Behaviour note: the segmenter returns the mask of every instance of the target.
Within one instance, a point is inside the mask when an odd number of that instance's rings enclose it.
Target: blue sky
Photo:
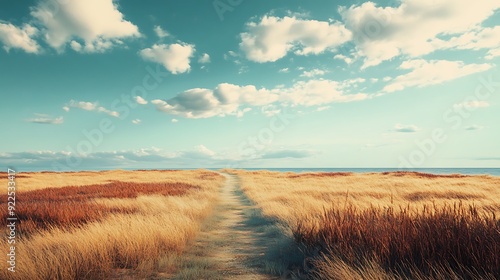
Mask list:
[[[0,164],[24,170],[65,170],[125,168],[232,167],[500,167],[500,162],[500,93],[500,75],[497,65],[500,61],[500,2],[492,0],[472,4],[464,0],[413,0],[368,2],[275,0],[271,1],[172,1],[52,0],[20,1],[7,0],[0,4],[0,94],[2,98],[0,116],[4,122],[0,148]]]

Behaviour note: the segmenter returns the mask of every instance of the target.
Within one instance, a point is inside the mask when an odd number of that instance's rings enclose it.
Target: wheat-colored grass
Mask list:
[[[355,174],[349,173],[305,173],[301,174],[258,171],[225,170],[240,176],[243,191],[262,209],[264,215],[279,220],[291,229],[306,258],[303,270],[315,279],[409,279],[493,279],[500,276],[498,256],[500,252],[500,219],[500,178],[491,176],[438,175],[404,172]]]
[[[248,196],[260,206],[266,216],[275,217],[288,224],[293,224],[312,213],[318,213],[335,205],[340,206],[351,203],[361,210],[376,207],[404,207],[411,205],[413,209],[420,209],[425,205],[429,206],[440,205],[462,202],[464,206],[473,204],[479,209],[500,214],[500,178],[486,175],[479,176],[445,175],[429,175],[407,172],[353,174],[355,173],[305,173],[299,174],[287,172],[225,170],[238,175],[241,179],[242,188]]]
[[[217,198],[218,191],[224,180],[222,176],[210,171],[200,170],[197,171],[120,171],[65,173],[61,174],[51,173],[40,173],[18,174],[16,181],[18,189],[18,198],[34,190],[80,185],[84,189],[85,185],[108,184],[116,181],[140,184],[149,183],[180,183],[195,186],[184,193],[173,196],[156,192],[127,196],[89,198],[95,207],[109,208],[127,210],[113,212],[94,221],[90,220],[83,224],[62,227],[57,225],[17,238],[16,248],[17,260],[15,273],[7,272],[7,262],[0,263],[0,279],[102,279],[110,277],[117,277],[123,273],[138,275],[146,277],[172,268],[162,267],[162,263],[170,257],[182,252],[188,241],[194,238],[201,222],[209,214]],[[5,239],[2,244],[4,248],[8,246]],[[0,207],[7,207],[3,200]]]

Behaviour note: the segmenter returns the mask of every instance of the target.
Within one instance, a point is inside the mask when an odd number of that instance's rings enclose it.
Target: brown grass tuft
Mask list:
[[[110,198],[135,198],[139,195],[149,195],[153,194],[162,195],[182,195],[191,190],[199,189],[199,187],[183,183],[147,183],[137,184],[133,183],[116,181],[105,185],[75,186],[71,186],[59,188],[51,188],[24,192],[17,196],[16,202],[17,206],[15,211],[16,215],[20,222],[17,231],[20,237],[26,237],[40,230],[44,230],[55,227],[64,228],[70,228],[91,222],[100,220],[110,214],[115,213],[127,214],[136,212],[138,209],[101,206],[95,202],[95,199]],[[7,222],[8,213],[4,211],[0,215],[0,226],[5,226]],[[6,207],[7,199],[7,195],[0,195],[0,207]]]
[[[499,264],[500,246],[500,222],[497,218],[500,212],[500,178],[491,176],[439,175],[411,172],[366,173],[345,176],[326,176],[312,173],[296,174],[273,172],[252,172],[227,170],[240,176],[243,190],[261,208],[264,215],[281,221],[295,232],[296,239],[310,258],[303,270],[317,279],[489,279],[500,278]]]
[[[20,219],[16,244],[16,273],[12,273],[7,270],[7,262],[0,263],[0,279],[24,280],[61,279],[109,279],[115,277],[123,279],[144,279],[172,273],[173,266],[163,263],[166,258],[175,260],[175,256],[181,254],[187,243],[195,237],[201,222],[209,214],[216,200],[218,191],[224,180],[222,176],[208,170],[194,170],[163,172],[157,171],[115,171],[96,172],[29,173],[29,178],[16,177],[17,194],[16,211]],[[6,209],[5,195],[0,206]],[[8,245],[5,238],[2,243],[7,249]],[[24,229],[24,236],[18,233]],[[74,187],[76,183],[82,187]]]
[[[468,277],[468,271],[474,271],[476,275],[500,275],[500,221],[492,214],[481,213],[471,206],[466,208],[461,205],[444,206],[413,211],[409,208],[396,209],[392,208],[374,208],[361,211],[351,205],[344,209],[332,209],[300,221],[294,229],[294,235],[297,242],[309,252],[329,258],[339,258],[351,267],[356,267],[368,260],[374,260],[378,266],[391,273],[412,276],[409,267],[424,275],[431,276],[435,268],[449,268],[449,272]]]

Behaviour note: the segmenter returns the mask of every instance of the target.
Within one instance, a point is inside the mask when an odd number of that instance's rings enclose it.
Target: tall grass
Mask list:
[[[137,208],[123,207],[110,207],[97,204],[94,199],[107,198],[134,198],[140,195],[149,195],[153,194],[164,195],[182,195],[191,190],[200,188],[195,186],[183,183],[135,183],[115,181],[111,183],[102,185],[76,186],[71,186],[59,188],[49,188],[24,192],[17,197],[16,217],[20,220],[17,229],[17,233],[18,237],[24,237],[41,230],[47,229],[55,227],[62,228],[69,228],[100,220],[109,214],[114,213],[119,213],[124,214],[136,212]],[[4,227],[7,223],[8,214],[5,210],[0,213],[0,226]],[[0,207],[7,203],[7,195],[0,195]]]
[[[344,173],[284,173],[264,171],[248,171],[226,170],[240,176],[243,190],[261,208],[264,215],[279,220],[291,229],[297,243],[309,258],[303,269],[310,277],[321,279],[491,279],[500,278],[499,264],[500,246],[500,178],[491,176],[439,175],[410,172],[367,173],[363,174]]]
[[[39,203],[50,205],[49,200],[63,201],[62,205],[69,211],[71,206],[79,205],[96,206],[98,211],[105,209],[117,209],[117,211],[108,212],[96,220],[94,216],[84,218],[85,223],[75,223],[69,227],[63,220],[72,215],[66,212],[48,217],[42,217],[54,222],[48,226],[39,227],[28,235],[20,236],[16,243],[17,264],[15,273],[8,272],[6,262],[0,263],[0,279],[96,279],[119,278],[149,278],[161,273],[169,273],[172,268],[164,264],[165,260],[174,258],[183,251],[187,243],[195,237],[201,222],[210,212],[217,198],[218,191],[225,178],[211,171],[198,170],[196,171],[118,171],[97,173],[63,173],[54,185],[58,188],[42,187],[34,183],[39,181],[38,175],[45,179],[48,173],[30,173],[28,178],[20,178],[17,183],[19,189],[16,206],[27,208],[27,220],[42,212],[30,206]],[[92,174],[96,183],[89,186],[70,187],[79,184],[80,177],[84,183],[88,174]],[[7,244],[3,240],[2,245],[7,249]],[[50,181],[43,184],[50,185]]]
[[[325,265],[324,260],[338,258],[351,267],[358,267],[369,259],[379,267],[391,274],[409,277],[416,273],[431,277],[436,277],[436,267],[441,276],[460,275],[464,277],[483,276],[500,276],[500,222],[494,214],[480,213],[473,206],[465,207],[460,205],[442,206],[413,211],[409,208],[373,208],[360,211],[351,205],[343,209],[330,209],[299,222],[293,232],[298,244],[302,245],[311,256],[322,256],[323,262],[316,260],[315,266],[321,267],[318,274],[322,279],[331,277],[330,272],[324,269]]]

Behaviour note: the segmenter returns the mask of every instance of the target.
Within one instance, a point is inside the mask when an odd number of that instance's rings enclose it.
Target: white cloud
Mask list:
[[[0,165],[14,165],[25,170],[46,170],[61,171],[60,168],[68,167],[64,171],[74,170],[66,164],[69,160],[77,158],[80,161],[79,168],[83,170],[97,166],[105,168],[147,168],[156,167],[160,164],[163,166],[177,168],[184,166],[188,167],[203,166],[224,167],[231,163],[255,162],[257,160],[265,161],[268,160],[288,158],[293,159],[301,159],[313,156],[316,152],[309,150],[282,147],[279,149],[267,149],[255,152],[247,156],[238,152],[228,151],[221,151],[217,152],[210,149],[204,145],[198,145],[188,150],[180,151],[168,151],[154,147],[135,150],[126,150],[88,153],[82,154],[72,151],[60,151],[62,152],[46,151],[8,152],[0,153]]]
[[[270,117],[280,114],[283,111],[277,106],[272,104],[270,105],[262,106],[261,111],[265,116]]]
[[[71,101],[62,108],[67,112],[70,111],[70,108],[77,108],[88,111],[94,111],[104,113],[114,117],[118,117],[120,116],[118,112],[107,109],[101,106],[96,102],[89,102],[81,101],[69,100]]]
[[[289,52],[293,52],[297,55],[302,55],[319,54],[327,51],[332,50],[351,39],[351,33],[341,24],[337,22],[331,23],[326,21],[308,20],[297,19],[296,17],[286,17],[282,18],[266,15],[258,22],[251,22],[247,23],[247,32],[240,34],[241,39],[240,48],[246,55],[247,59],[257,62],[273,62],[286,56]]]
[[[331,103],[347,102],[363,100],[369,97],[365,94],[360,93],[356,94],[345,94],[344,91],[350,85],[339,82],[328,80],[311,80],[307,81],[299,81],[290,88],[282,90],[281,99],[294,105],[313,106],[321,105]]]
[[[278,71],[280,73],[289,73],[290,69],[289,71],[289,68],[283,68]]]
[[[486,59],[491,60],[495,58],[500,56],[500,47],[496,49],[493,49],[489,50],[486,56],[485,57]]]
[[[334,56],[334,59],[341,60],[345,62],[346,64],[350,65],[353,61],[353,59],[344,55],[340,54],[338,54]]]
[[[165,31],[161,26],[155,26],[154,29],[154,31],[156,34],[160,39],[170,36],[169,32]]]
[[[317,76],[322,76],[326,74],[326,71],[318,69],[313,69],[309,71],[305,71],[299,76],[302,77],[306,77],[311,78]]]
[[[62,116],[54,118],[46,114],[39,114],[35,113],[35,116],[36,117],[25,120],[28,122],[40,124],[52,124],[59,125],[63,123],[64,122],[64,118]]]
[[[349,8],[341,7],[339,11],[347,28],[353,32],[353,39],[360,56],[365,57],[364,67],[374,66],[384,61],[400,55],[407,55],[411,57],[418,57],[432,52],[438,49],[452,47],[475,48],[484,43],[478,42],[474,43],[474,38],[461,37],[459,45],[446,42],[441,36],[460,35],[473,31],[481,33],[480,24],[494,13],[500,6],[500,2],[496,0],[487,0],[476,2],[472,6],[470,0],[402,0],[397,7],[378,7],[374,2],[366,2],[358,6],[353,5]],[[491,43],[496,39],[491,37]]]
[[[485,108],[490,106],[490,104],[488,102],[484,101],[467,101],[469,102],[464,102],[457,104],[454,105],[454,108],[464,108],[468,109],[477,108]]]
[[[141,105],[145,105],[148,104],[148,101],[144,99],[144,98],[140,96],[136,96],[135,99],[136,102]]]
[[[282,105],[301,106],[315,106],[335,102],[347,102],[361,100],[368,98],[368,95],[360,93],[354,94],[346,94],[345,92],[352,88],[360,80],[356,79],[343,82],[339,82],[327,80],[317,80],[301,81],[288,88],[284,87],[279,87],[272,89],[261,88],[259,89],[252,85],[242,86],[227,83],[219,84],[214,90],[202,88],[196,88],[185,91],[170,99],[166,100],[154,100],[150,102],[155,105],[157,110],[174,115],[178,115],[187,118],[205,118],[230,115],[242,116],[249,108],[241,109],[241,107],[250,106],[264,107],[280,101]],[[263,113],[268,115],[268,108],[265,108]]]
[[[197,151],[208,156],[214,156],[216,153],[213,151],[207,148],[206,146],[202,145],[197,145],[199,146],[195,146],[195,151]]]
[[[198,62],[202,64],[206,64],[211,62],[210,57],[207,53],[205,53],[199,58]]]
[[[149,48],[144,49],[140,51],[140,55],[143,59],[154,62],[162,64],[165,68],[173,74],[185,73],[190,71],[191,68],[190,63],[190,59],[193,55],[195,51],[194,45],[190,45],[185,43],[170,44],[172,45],[160,44],[161,45],[156,44]]]
[[[428,61],[421,59],[405,61],[398,68],[406,70],[411,70],[409,73],[401,75],[395,78],[387,85],[382,89],[386,92],[392,92],[402,90],[408,87],[423,87],[431,85],[438,84],[475,73],[485,71],[491,68],[492,64],[469,64],[467,65],[460,61],[434,60]]]
[[[457,37],[454,37],[448,40],[436,40],[439,41],[435,44],[441,44],[443,48],[447,47],[448,48],[469,49],[476,50],[487,48],[487,49],[496,48],[500,47],[500,40],[497,39],[500,38],[500,26],[496,26],[491,28],[477,28],[469,32],[463,34]]]
[[[32,38],[39,32],[36,28],[28,24],[26,24],[21,28],[15,26],[9,23],[0,22],[0,41],[4,46],[3,48],[8,52],[13,48],[21,49],[28,53],[40,53],[40,47],[36,41]]]
[[[133,122],[132,123],[137,125],[143,122],[139,119],[135,119],[131,121]]]
[[[157,109],[166,113],[182,116],[188,118],[206,118],[216,116],[237,115],[240,104],[246,104],[258,106],[269,104],[278,100],[278,95],[266,89],[258,89],[254,86],[240,86],[224,83],[217,86],[214,90],[199,88],[191,89],[181,93],[175,97],[168,100],[153,100],[152,103],[155,104]]]
[[[123,43],[121,39],[140,36],[137,26],[130,22],[124,19],[124,15],[119,11],[116,3],[111,0],[73,0],[69,2],[63,2],[56,0],[43,0],[36,6],[31,8],[31,14],[42,27],[41,32],[48,44],[55,49],[59,51],[63,51],[66,44],[70,43],[72,48],[76,51],[90,53],[99,52],[103,52],[115,46]]]
[[[174,118],[174,119],[171,120],[172,123],[177,123],[178,121],[178,120]]]
[[[395,133],[396,132],[405,133],[412,133],[416,132],[420,130],[421,129],[414,125],[408,125],[396,124],[394,128]]]

